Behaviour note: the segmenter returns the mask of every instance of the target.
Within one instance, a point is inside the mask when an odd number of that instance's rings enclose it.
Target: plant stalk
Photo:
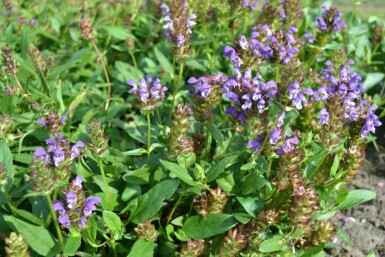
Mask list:
[[[106,178],[102,158],[99,158],[98,160],[99,166],[101,173],[104,186],[106,190],[108,200],[109,204],[109,210],[112,211],[113,209],[112,204],[112,200],[108,184]]]
[[[46,196],[49,206],[51,214],[51,215],[53,218],[54,223],[57,233],[59,241],[61,248],[62,252],[64,248],[64,242],[62,234],[58,221],[56,213],[54,209],[53,208],[53,203],[50,195],[47,194]]]
[[[107,82],[108,90],[107,95],[107,99],[105,107],[106,111],[108,108],[111,95],[111,85],[109,77],[107,70],[106,65],[103,59],[103,57],[100,52],[94,40],[95,39],[90,39],[91,42],[96,52],[97,52],[98,58],[101,62],[105,77]]]

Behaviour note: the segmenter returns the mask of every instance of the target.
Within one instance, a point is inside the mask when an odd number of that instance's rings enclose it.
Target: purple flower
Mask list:
[[[60,213],[64,213],[66,212],[63,205],[62,201],[58,200],[54,200],[53,203],[53,208],[54,210],[59,212]]]
[[[81,155],[80,154],[79,148],[85,148],[85,144],[81,141],[77,141],[73,147],[71,149],[71,160]]]
[[[95,205],[101,202],[101,198],[97,197],[90,197],[86,199],[84,211],[83,212],[85,217],[87,217],[91,216],[92,212],[92,211],[96,210],[96,206]]]
[[[48,151],[49,153],[54,152],[55,149],[57,149],[58,145],[56,140],[54,138],[50,138],[45,141],[48,147]]]
[[[80,189],[82,189],[82,187],[83,177],[79,175],[78,174],[72,182],[72,184]]]
[[[53,161],[55,166],[58,167],[65,159],[65,152],[59,148],[56,148],[53,152]]]
[[[38,118],[38,124],[39,122],[42,127],[46,126],[46,120],[42,118],[40,118],[39,120]]]
[[[273,129],[270,134],[270,142],[272,145],[276,145],[278,140],[279,140],[280,136],[281,136],[281,132],[279,130]]]
[[[297,137],[291,137],[293,138],[288,138],[281,147],[277,150],[277,154],[281,156],[281,155],[289,153],[294,149],[294,146],[292,145],[296,145],[300,142],[299,141]]]
[[[68,118],[66,115],[63,115],[61,118],[60,123],[63,125]]]
[[[277,123],[277,126],[278,128],[284,125],[285,112],[281,112],[283,113],[281,114]]]
[[[78,226],[80,229],[84,229],[85,226],[87,222],[87,218],[83,216],[78,220]]]
[[[65,214],[63,214],[59,216],[58,219],[59,223],[66,228],[68,228],[72,225],[71,224],[69,217]]]
[[[381,126],[382,124],[378,119],[377,115],[375,115],[369,107],[367,112],[368,116],[365,121],[365,123],[361,130],[361,137],[366,137],[369,133],[370,132],[375,133],[375,127]]]
[[[77,195],[73,192],[70,191],[66,193],[66,200],[68,208],[70,209],[74,208],[75,204],[76,206],[77,200]]]
[[[321,125],[328,124],[329,120],[329,114],[326,109],[327,108],[324,108],[319,112],[320,116],[320,123]]]
[[[256,140],[251,140],[249,141],[247,146],[248,148],[252,148],[253,152],[253,154],[257,153],[260,149],[262,145],[263,141],[263,138],[260,136],[258,136]]]

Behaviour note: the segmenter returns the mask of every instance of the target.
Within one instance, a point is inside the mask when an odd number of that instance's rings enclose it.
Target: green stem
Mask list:
[[[64,248],[64,242],[60,227],[58,221],[56,213],[54,209],[53,208],[53,203],[50,195],[46,195],[47,200],[49,205],[50,211],[54,221],[54,223],[57,233],[61,248],[62,252]]]
[[[112,238],[110,242],[111,243],[111,247],[113,251],[113,256],[116,257],[117,257],[117,254],[115,242]],[[111,236],[112,237],[113,237],[112,233]]]
[[[167,226],[170,222],[174,213],[182,198],[184,194],[184,190],[179,196],[179,199],[178,197],[177,201],[173,207],[167,219],[166,228]]]
[[[179,73],[176,84],[175,85],[173,95],[171,108],[170,113],[170,121],[171,119],[171,114],[173,111],[174,105],[175,107],[175,102],[176,96],[179,90],[181,82],[184,66],[184,65],[183,61],[180,65]]]
[[[100,157],[98,160],[98,162],[102,177],[104,186],[106,191],[107,196],[109,204],[109,210],[112,211],[113,209],[112,204],[112,200],[109,188],[109,186],[107,182],[104,169],[103,161]]]
[[[266,173],[267,180],[268,179],[270,175],[271,169],[273,158],[269,158],[268,165]]]
[[[108,108],[111,95],[111,85],[108,73],[105,62],[104,63],[103,57],[100,52],[94,40],[95,39],[90,39],[91,42],[98,56],[98,58],[100,61],[101,62],[105,77],[107,82],[108,90],[107,95],[107,99],[105,107],[105,110],[109,109]]]
[[[147,124],[148,128],[147,133],[147,148],[148,160],[148,164],[150,164],[150,158],[151,160],[150,154],[151,138],[151,120],[150,113],[147,113]]]
[[[211,143],[210,136],[211,135],[210,130],[210,125],[208,122],[206,125],[206,131],[205,148],[205,154],[208,158],[209,156]]]
[[[135,68],[136,73],[139,79],[140,77],[140,76],[136,60],[135,56],[132,51],[129,51],[129,53],[131,57],[133,64]]]

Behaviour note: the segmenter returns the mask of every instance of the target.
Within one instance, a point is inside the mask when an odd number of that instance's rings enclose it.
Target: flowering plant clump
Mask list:
[[[379,133],[385,115],[384,84],[384,21],[379,19],[362,22],[354,12],[346,16],[331,6],[321,7],[314,1],[303,2],[296,0],[272,1],[247,1],[144,1],[89,1],[84,7],[65,1],[45,4],[37,10],[35,0],[18,5],[6,0],[0,17],[2,60],[0,83],[0,227],[5,239],[0,256],[188,256],[192,257],[323,256],[334,247],[334,236],[342,231],[331,221],[336,214],[375,197],[375,193],[365,189],[348,190],[344,187],[359,176],[365,161],[365,150],[368,144],[379,145],[383,139]]]

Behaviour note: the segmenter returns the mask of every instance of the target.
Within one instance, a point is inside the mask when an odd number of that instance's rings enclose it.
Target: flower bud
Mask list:
[[[88,136],[90,140],[91,141],[87,143],[89,148],[96,157],[102,157],[107,150],[108,146],[108,138],[105,134],[104,136],[104,131],[102,126],[100,122],[93,121],[89,124],[88,131]]]
[[[158,232],[155,228],[155,226],[148,221],[147,221],[144,223],[138,224],[136,228],[134,228],[134,229],[137,234],[139,239],[146,239],[144,240],[155,242],[157,239],[159,233]]]
[[[86,38],[87,39],[93,39],[94,37],[93,32],[94,30],[91,23],[90,19],[87,17],[86,17],[79,20],[79,24],[82,36]]]
[[[30,255],[28,251],[28,245],[24,240],[22,235],[21,234],[17,235],[15,232],[11,232],[10,236],[4,240],[6,244],[5,251],[8,257],[29,257]]]
[[[222,257],[235,257],[239,256],[239,253],[246,247],[248,243],[245,234],[238,228],[234,228],[228,232],[228,235],[226,236],[222,245],[215,256]]]
[[[228,197],[226,192],[222,191],[222,190],[218,185],[217,189],[211,189],[210,192],[208,210],[207,208],[208,213],[223,213],[224,208],[228,200]]]
[[[169,153],[172,158],[176,158],[178,156],[182,155],[186,155],[194,151],[194,143],[188,134],[191,124],[190,118],[191,114],[191,109],[187,103],[183,106],[179,104],[174,114],[174,119],[172,120],[171,129],[168,138],[168,143]]]
[[[205,240],[199,239],[201,240],[196,240],[188,239],[186,244],[183,245],[179,256],[182,257],[198,257],[203,256],[203,255],[207,250],[208,246]]]

